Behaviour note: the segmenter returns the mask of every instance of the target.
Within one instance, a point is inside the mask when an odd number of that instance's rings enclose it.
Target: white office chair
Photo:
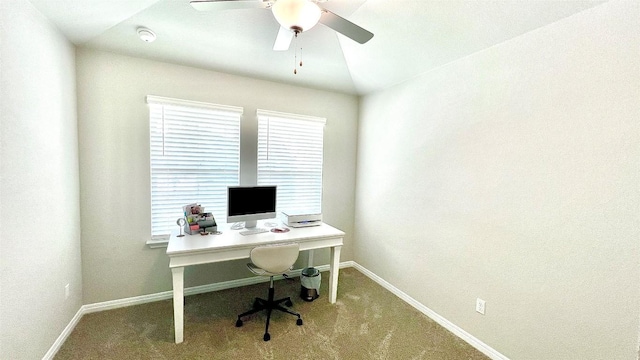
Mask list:
[[[291,269],[298,257],[299,251],[299,244],[294,243],[290,244],[270,245],[260,246],[252,249],[250,255],[251,263],[246,265],[255,275],[270,276],[270,286],[267,300],[259,298],[255,298],[252,310],[243,313],[239,315],[235,326],[240,328],[243,324],[241,318],[258,312],[263,310],[267,310],[267,316],[265,332],[263,340],[270,341],[269,324],[272,310],[276,310],[296,316],[298,318],[296,324],[299,326],[303,324],[300,314],[292,311],[281,306],[282,303],[289,307],[293,305],[289,296],[278,300],[274,300],[274,276],[283,274],[287,272]]]

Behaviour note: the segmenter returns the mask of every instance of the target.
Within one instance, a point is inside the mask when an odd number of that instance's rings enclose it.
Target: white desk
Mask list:
[[[344,232],[323,223],[319,226],[300,228],[291,228],[289,232],[281,233],[269,232],[251,235],[240,235],[238,230],[220,229],[223,233],[219,235],[186,235],[182,237],[176,237],[177,233],[171,235],[166,252],[170,259],[169,265],[172,271],[175,336],[175,343],[183,343],[184,329],[184,267],[186,266],[249,258],[250,250],[259,245],[294,242],[299,243],[301,251],[323,248],[330,248],[329,302],[334,304],[336,300],[341,247],[343,243]]]

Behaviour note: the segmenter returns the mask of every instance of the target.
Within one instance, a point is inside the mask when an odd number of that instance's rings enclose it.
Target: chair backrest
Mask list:
[[[293,265],[297,259],[299,254],[299,244],[295,243],[289,243],[287,244],[281,244],[260,246],[252,249],[250,254],[251,262],[258,267],[270,273],[283,273],[289,270]]]

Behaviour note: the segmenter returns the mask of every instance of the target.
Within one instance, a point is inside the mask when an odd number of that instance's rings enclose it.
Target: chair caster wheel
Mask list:
[[[285,303],[286,306],[288,307],[292,307],[293,305],[292,301],[291,300],[287,300]]]
[[[296,322],[297,325],[299,326],[303,325],[303,320],[300,318],[298,318]]]
[[[265,342],[270,340],[270,335],[269,333],[265,333],[263,337],[263,339]]]
[[[241,327],[243,324],[242,320],[238,319],[236,322],[235,326],[237,327]]]

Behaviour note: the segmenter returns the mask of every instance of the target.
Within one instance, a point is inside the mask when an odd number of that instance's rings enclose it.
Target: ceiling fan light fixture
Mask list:
[[[297,32],[307,31],[317,24],[321,15],[321,10],[315,3],[308,0],[277,0],[272,8],[273,15],[281,26],[287,29],[291,29]]]
[[[149,29],[147,28],[141,27],[137,29],[137,33],[141,40],[149,43],[155,41],[156,37],[155,33]]]

